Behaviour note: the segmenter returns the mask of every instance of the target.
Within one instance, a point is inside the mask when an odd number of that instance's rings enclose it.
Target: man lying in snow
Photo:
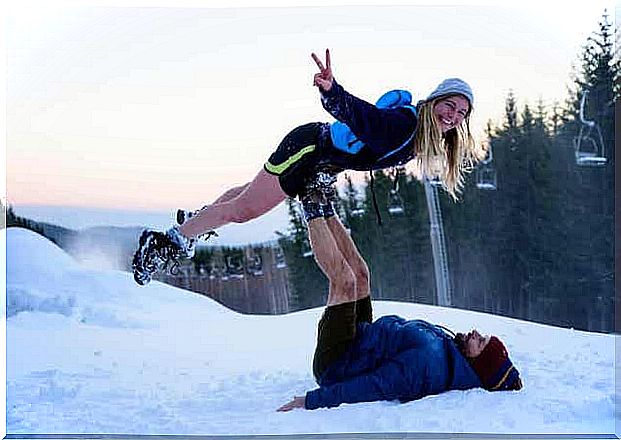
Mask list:
[[[315,409],[322,407],[334,407],[341,404],[382,400],[398,400],[405,402],[450,390],[483,387],[488,390],[519,390],[522,386],[518,371],[514,367],[502,342],[496,337],[484,337],[474,330],[467,334],[450,335],[442,328],[422,320],[406,320],[397,316],[385,316],[373,322],[368,267],[334,210],[329,197],[335,191],[328,186],[310,185],[302,205],[316,261],[329,280],[329,291],[327,305],[318,327],[318,340],[313,362],[313,372],[319,388],[297,397],[277,410],[288,411],[295,408]]]
[[[523,387],[518,372],[513,365],[502,342],[494,336],[484,337],[474,330],[467,334],[458,333],[454,338],[442,328],[422,320],[408,320],[392,315],[382,317],[373,322],[370,295],[352,302],[345,302],[327,307],[318,325],[318,341],[313,362],[313,373],[320,387],[301,396],[297,396],[290,402],[280,407],[277,411],[288,411],[295,408],[314,409],[324,407],[335,407],[341,404],[382,400],[397,400],[405,402],[455,389],[461,390],[482,387],[490,391],[519,390]]]

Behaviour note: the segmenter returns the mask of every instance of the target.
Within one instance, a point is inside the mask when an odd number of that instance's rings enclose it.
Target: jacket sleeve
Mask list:
[[[418,365],[408,365],[404,359],[397,358],[384,362],[381,366],[369,373],[360,375],[338,383],[326,386],[307,392],[305,402],[305,409],[315,409],[323,407],[336,407],[343,403],[350,403],[367,402],[383,400],[411,400],[421,397],[420,393],[422,377],[417,377],[412,382],[412,373],[405,370],[412,368],[416,369]]]
[[[322,91],[321,99],[323,107],[337,120],[347,125],[358,138],[379,154],[384,154],[386,150],[394,148],[404,143],[412,134],[416,127],[416,118],[412,111],[404,108],[386,109],[381,109],[345,91],[341,85],[334,81],[331,89],[327,92]]]

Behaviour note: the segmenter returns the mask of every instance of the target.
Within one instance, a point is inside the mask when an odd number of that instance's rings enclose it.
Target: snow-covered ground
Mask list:
[[[393,302],[374,302],[375,315],[398,314],[407,318],[421,318],[461,331],[474,327],[504,339],[526,387],[519,392],[454,391],[408,403],[372,402],[311,411],[295,410],[284,414],[274,410],[291,398],[315,387],[311,371],[311,360],[321,308],[279,316],[246,316],[234,312],[203,296],[155,282],[145,287],[136,286],[128,272],[85,269],[47,239],[23,229],[11,228],[0,235],[7,248],[7,433],[210,434],[274,434],[417,431],[424,432],[514,433],[614,433],[614,336],[551,327],[492,315],[445,308]]]

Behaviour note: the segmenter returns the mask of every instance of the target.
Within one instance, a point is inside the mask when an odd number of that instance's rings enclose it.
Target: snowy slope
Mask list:
[[[274,410],[291,398],[315,387],[311,371],[311,360],[321,308],[279,316],[245,316],[229,310],[206,297],[155,282],[146,287],[136,286],[129,273],[82,268],[52,242],[24,229],[11,228],[2,236],[7,248],[7,433],[241,434],[275,434],[343,432],[393,432],[397,431],[507,433],[614,433],[614,336],[569,330],[469,311],[394,302],[374,302],[375,315],[398,314],[407,318],[422,318],[462,332],[475,327],[484,332],[495,334],[505,341],[526,387],[520,392],[452,391],[405,404],[379,402],[343,405],[335,409],[279,413]]]

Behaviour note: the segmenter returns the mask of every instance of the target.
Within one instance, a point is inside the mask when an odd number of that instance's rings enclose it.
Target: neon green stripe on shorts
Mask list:
[[[277,175],[281,175],[285,171],[292,165],[301,159],[305,155],[314,151],[317,145],[310,145],[302,149],[282,163],[283,164],[275,165],[271,164],[269,161],[265,164],[265,168],[269,173]]]

